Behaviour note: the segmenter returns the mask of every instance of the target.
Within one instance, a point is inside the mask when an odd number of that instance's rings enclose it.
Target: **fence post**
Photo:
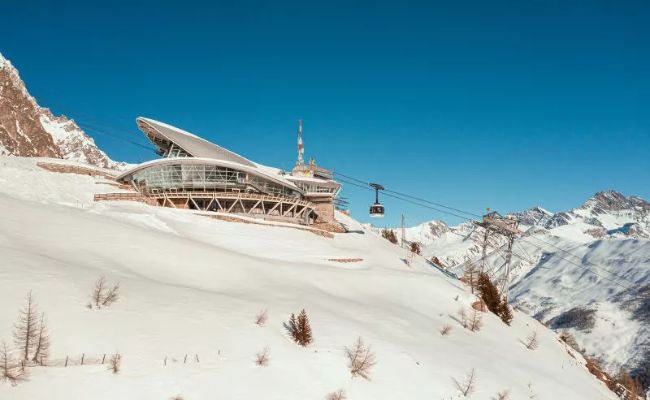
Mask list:
[[[81,362],[82,367],[84,364],[85,353],[82,353]]]
[[[167,356],[165,356],[164,361],[164,366],[168,365],[167,364]]]
[[[102,364],[104,364],[106,355],[105,352],[102,359]]]
[[[24,372],[25,368],[25,360],[22,360],[21,363],[21,371]]]
[[[187,353],[184,358],[184,365],[186,363],[187,359]]]
[[[198,354],[195,354],[196,362],[199,363],[199,358]]]
[[[68,356],[66,356],[65,366],[63,367],[67,367],[68,363]]]

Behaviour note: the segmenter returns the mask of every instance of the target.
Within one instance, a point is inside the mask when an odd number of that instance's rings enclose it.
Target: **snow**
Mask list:
[[[527,233],[515,241],[511,277],[511,303],[544,322],[577,307],[595,308],[595,326],[590,329],[569,328],[570,332],[589,356],[599,358],[610,373],[616,374],[622,366],[633,370],[642,361],[650,344],[650,323],[633,316],[624,304],[624,300],[636,294],[626,292],[626,287],[641,289],[650,285],[650,242],[646,233],[650,227],[650,213],[641,206],[631,204],[634,197],[626,198],[615,192],[601,192],[579,207],[564,213],[568,218],[568,224],[556,226],[548,223],[553,215],[540,207],[514,214],[527,220],[537,220],[536,215],[546,215],[537,226],[521,226]],[[482,230],[477,231],[469,224],[465,223],[437,236],[424,237],[423,255],[428,258],[435,256],[455,274],[462,276],[468,262],[479,263],[481,256]],[[505,278],[505,238],[493,236],[494,241],[488,246],[487,268],[496,279]],[[642,233],[629,236],[629,224],[636,224]],[[411,237],[417,238],[417,232],[430,223],[426,223],[410,229]],[[603,228],[603,237],[596,237],[588,231]],[[607,208],[598,198],[617,202]],[[643,200],[636,198],[637,203],[641,204]]]
[[[541,399],[616,399],[614,394],[587,372],[579,355],[571,356],[552,331],[518,311],[510,328],[492,314],[483,314],[484,329],[472,333],[455,321],[458,308],[469,306],[474,298],[459,281],[450,279],[417,258],[409,267],[401,260],[402,251],[342,214],[337,216],[355,232],[328,238],[287,227],[225,222],[189,212],[125,202],[91,202],[92,194],[105,189],[100,178],[44,171],[34,165],[38,160],[0,157],[0,236],[2,297],[0,319],[0,338],[10,341],[12,325],[28,291],[32,290],[41,310],[47,314],[52,342],[52,358],[58,360],[119,351],[123,357],[123,370],[115,376],[102,365],[32,368],[29,380],[14,387],[0,383],[0,399],[167,399],[180,394],[186,399],[324,399],[327,393],[343,388],[350,399],[435,399],[459,397],[451,378],[461,379],[474,367],[478,376],[474,399],[491,399],[498,391],[509,390],[512,398],[527,398],[533,393]],[[344,350],[360,335],[371,345],[377,359],[370,381],[350,377]],[[121,282],[121,300],[106,310],[91,310],[86,307],[94,280],[103,275],[111,282]],[[282,325],[289,316],[305,307],[311,320],[315,343],[303,349],[290,341]],[[268,345],[271,359],[267,368],[254,365],[254,355]],[[533,330],[539,333],[540,348],[528,351],[521,343]],[[270,319],[265,327],[254,325],[254,315],[266,308]],[[335,263],[331,258],[364,258],[360,263]],[[454,327],[447,337],[437,332],[445,323]]]

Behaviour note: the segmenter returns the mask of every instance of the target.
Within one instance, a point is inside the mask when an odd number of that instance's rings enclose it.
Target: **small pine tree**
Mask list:
[[[291,335],[293,340],[297,343],[299,342],[298,329],[298,325],[297,320],[294,314],[292,313],[288,323],[287,329]]]
[[[306,346],[313,342],[313,338],[309,320],[305,310],[303,309],[299,314],[297,319],[293,313],[289,319],[288,326],[288,330],[292,337],[295,342],[302,346]]]
[[[38,339],[39,331],[38,322],[39,322],[36,304],[32,296],[32,292],[30,291],[27,297],[27,301],[25,306],[20,312],[19,320],[14,326],[14,341],[21,353],[21,357],[26,361],[30,360],[30,355],[34,351]]]
[[[301,345],[305,346],[313,342],[312,333],[309,320],[305,310],[303,309],[298,317],[298,323],[300,342]]]

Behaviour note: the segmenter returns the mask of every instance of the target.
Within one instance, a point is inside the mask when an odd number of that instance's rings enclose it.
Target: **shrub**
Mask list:
[[[359,337],[353,346],[345,349],[349,362],[348,367],[353,377],[360,376],[370,381],[370,371],[375,364],[376,366],[375,356],[370,347],[365,345],[361,337]]]
[[[468,327],[470,331],[475,332],[480,331],[483,325],[482,320],[482,316],[481,316],[479,311],[472,309],[472,313],[468,322]]]
[[[119,283],[117,283],[111,287],[107,285],[105,277],[101,276],[95,283],[91,296],[91,302],[88,307],[91,308],[93,303],[96,309],[100,309],[103,307],[107,307],[111,305],[116,302],[119,298]]]
[[[121,353],[117,352],[113,354],[109,360],[109,370],[113,372],[115,374],[119,373],[121,370],[121,358],[122,360]]]
[[[567,345],[577,351],[580,351],[579,346],[576,340],[573,335],[571,335],[568,331],[564,330],[559,333],[559,339]]]
[[[493,396],[493,400],[509,400],[510,398],[509,391],[507,390],[506,390],[499,392],[494,398]]]
[[[288,323],[288,329],[294,341],[298,344],[302,346],[306,346],[313,342],[312,333],[309,320],[305,310],[303,309],[300,313],[297,318],[292,314]]]
[[[270,355],[270,349],[266,346],[264,349],[256,354],[256,361],[255,361],[258,366],[267,366],[269,361]]]
[[[263,310],[262,310],[257,314],[255,319],[255,323],[260,326],[264,326],[266,323],[268,319],[268,314],[266,309],[265,309]]]
[[[460,308],[458,312],[459,319],[462,326],[468,329],[473,332],[480,331],[482,324],[482,318],[480,312],[472,308],[469,317],[464,308]]]
[[[445,336],[449,334],[452,328],[450,325],[443,325],[443,326],[440,330],[440,334],[443,336]]]
[[[454,378],[452,379],[454,384],[456,388],[460,393],[463,397],[467,397],[471,395],[475,391],[476,379],[476,374],[475,369],[472,369],[466,376],[462,382],[457,380]]]
[[[395,232],[392,230],[391,230],[384,228],[381,232],[382,237],[394,244],[397,244],[398,242]]]
[[[326,396],[326,400],[344,400],[347,398],[344,390],[343,389],[339,389],[338,391],[330,393]]]
[[[525,343],[524,343],[527,349],[532,350],[533,350],[537,349],[539,345],[538,341],[537,332],[533,331],[527,338]]]
[[[410,251],[413,253],[420,255],[421,253],[421,247],[419,243],[417,242],[412,242],[410,245]]]
[[[467,328],[467,314],[464,308],[461,307],[458,311],[457,314],[459,318],[461,325],[465,328]]]

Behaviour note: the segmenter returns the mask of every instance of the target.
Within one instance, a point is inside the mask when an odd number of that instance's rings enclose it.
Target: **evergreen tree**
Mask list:
[[[499,307],[499,311],[498,314],[503,322],[507,324],[509,326],[513,318],[512,312],[510,307],[504,297]]]
[[[312,332],[311,329],[308,317],[304,308],[299,315],[298,319],[299,343],[303,346],[305,346],[313,342]]]
[[[488,275],[484,272],[479,274],[477,285],[478,292],[481,298],[489,310],[498,316],[501,303],[501,297],[497,288],[491,281]]]
[[[297,318],[292,314],[287,325],[287,328],[292,337],[295,342],[302,346],[306,346],[313,342],[312,333],[308,317],[304,308],[299,314]]]
[[[291,335],[293,340],[297,343],[299,343],[298,328],[298,324],[295,315],[292,313],[288,323],[288,330]]]

